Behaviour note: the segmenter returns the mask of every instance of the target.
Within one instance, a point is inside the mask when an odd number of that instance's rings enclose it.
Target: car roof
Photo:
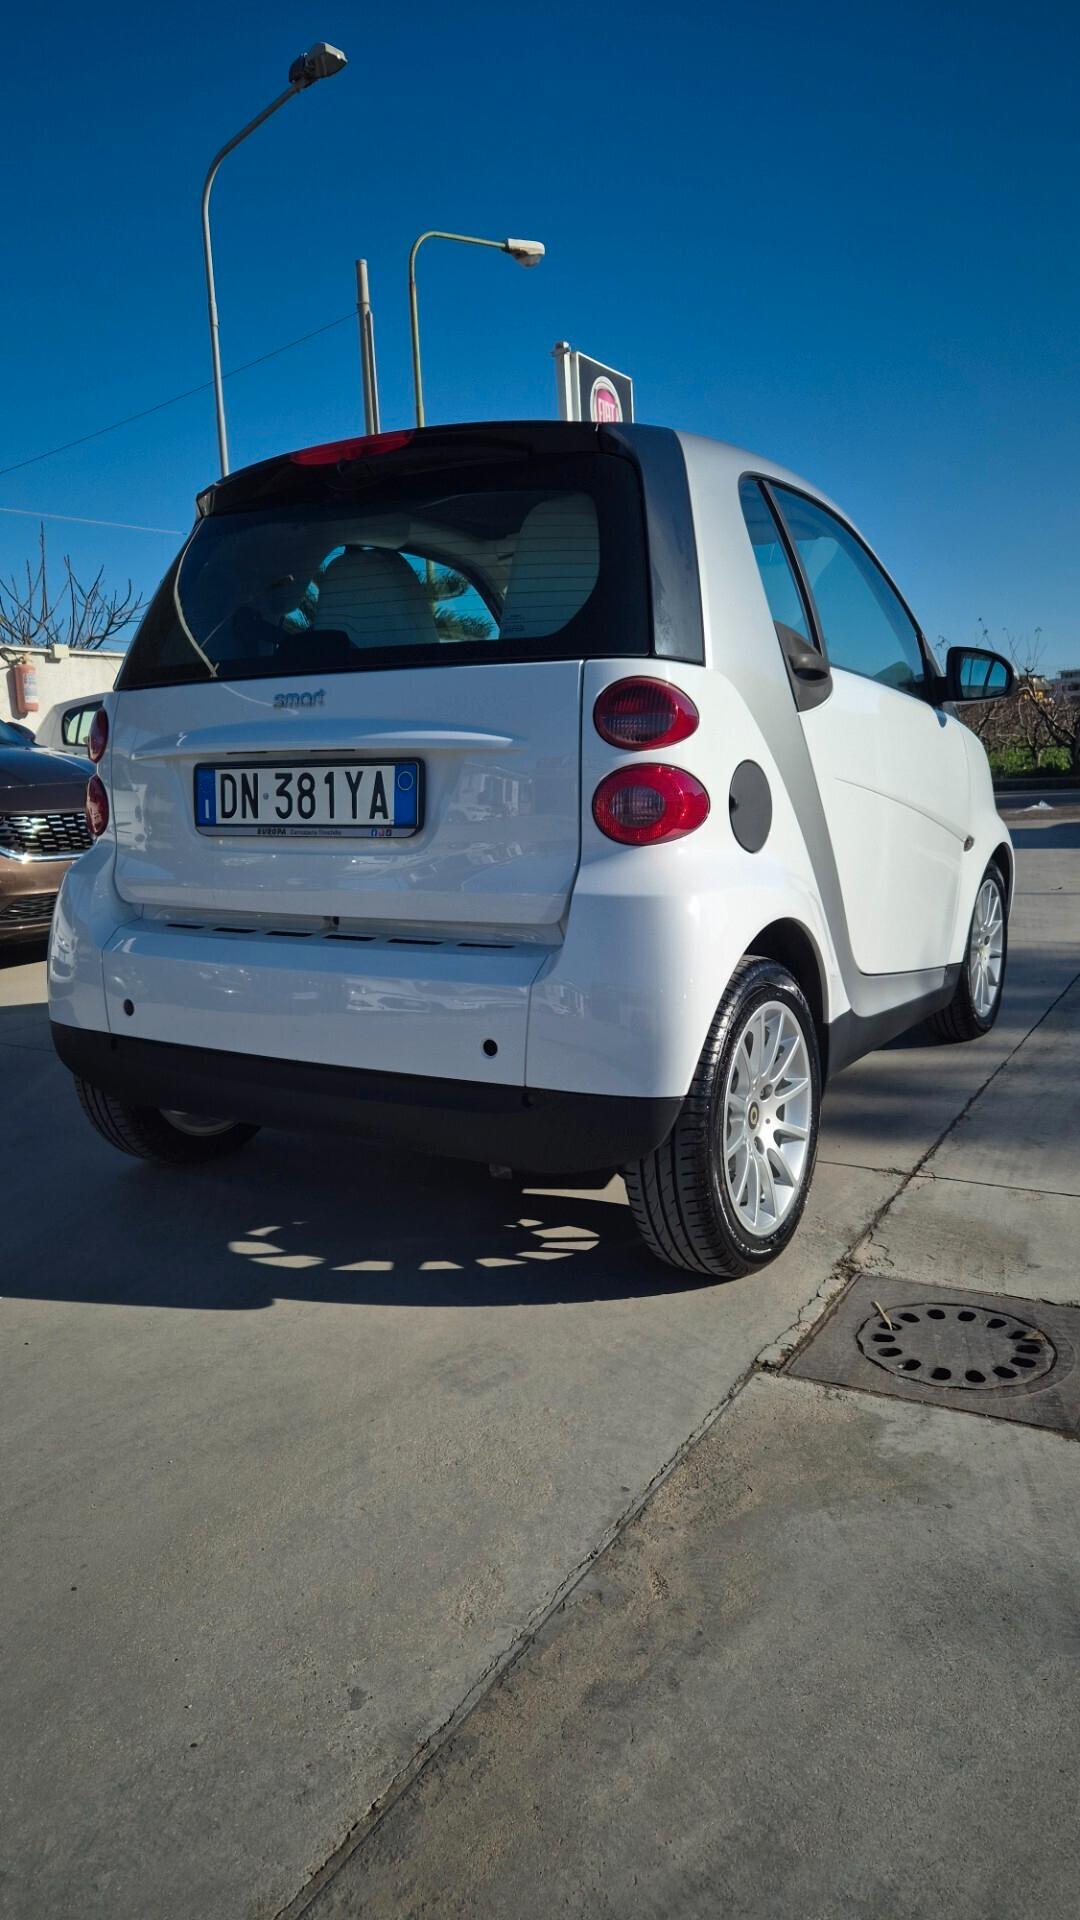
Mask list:
[[[676,436],[686,453],[708,463],[716,470],[724,470],[735,485],[746,474],[764,477],[789,486],[818,500],[850,523],[850,515],[816,484],[772,459],[735,444],[675,429]]]

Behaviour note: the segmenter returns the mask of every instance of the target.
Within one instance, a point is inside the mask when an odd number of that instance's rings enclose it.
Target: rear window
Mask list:
[[[445,665],[493,659],[535,659],[648,654],[650,622],[642,503],[636,471],[627,460],[595,457],[527,461],[513,469],[438,471],[313,505],[289,504],[214,514],[200,522],[148,610],[117,685],[123,688],[265,676],[284,677],[413,665]]]

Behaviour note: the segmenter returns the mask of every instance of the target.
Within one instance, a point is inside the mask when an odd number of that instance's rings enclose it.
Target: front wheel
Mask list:
[[[238,1150],[259,1131],[256,1126],[189,1114],[184,1112],[131,1106],[76,1076],[74,1085],[84,1113],[96,1130],[113,1146],[132,1155],[170,1165],[189,1165],[209,1162]]]
[[[792,1240],[805,1206],[815,1159],[821,1095],[819,1041],[807,1002],[795,978],[775,961],[749,956],[737,966],[715,1016],[688,1094],[670,1136],[656,1151],[623,1170],[631,1208],[639,1232],[650,1249],[669,1265],[720,1278],[735,1278],[769,1264]]]
[[[985,1035],[996,1022],[1000,1008],[1007,957],[1007,920],[1005,886],[998,868],[992,864],[985,872],[976,896],[962,968],[953,998],[945,1008],[930,1018],[930,1028],[946,1041],[967,1041]]]

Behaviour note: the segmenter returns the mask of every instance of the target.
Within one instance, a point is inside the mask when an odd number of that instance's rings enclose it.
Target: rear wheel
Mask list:
[[[669,1265],[722,1278],[737,1277],[769,1264],[790,1242],[801,1218],[814,1168],[821,1094],[818,1038],[806,999],[794,977],[776,962],[750,956],[740,963],[720,1004],[677,1122],[667,1140],[650,1155],[623,1170],[633,1216],[646,1245]]]
[[[112,1146],[135,1156],[171,1165],[188,1165],[209,1162],[238,1150],[258,1132],[257,1126],[184,1113],[177,1110],[161,1110],[131,1106],[76,1076],[74,1085],[83,1110],[93,1126]]]
[[[975,902],[962,969],[952,1001],[930,1019],[930,1028],[947,1041],[968,1041],[989,1032],[999,1014],[1007,956],[1007,922],[1005,886],[998,868],[992,864],[984,875]]]

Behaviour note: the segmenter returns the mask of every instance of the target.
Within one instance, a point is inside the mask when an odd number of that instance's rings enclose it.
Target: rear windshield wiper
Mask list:
[[[216,663],[212,661],[189,627],[181,604],[179,588],[184,561],[197,527],[190,536],[178,560],[174,576],[172,589],[175,610],[182,634],[206,667],[209,678],[217,678],[219,670]]]

